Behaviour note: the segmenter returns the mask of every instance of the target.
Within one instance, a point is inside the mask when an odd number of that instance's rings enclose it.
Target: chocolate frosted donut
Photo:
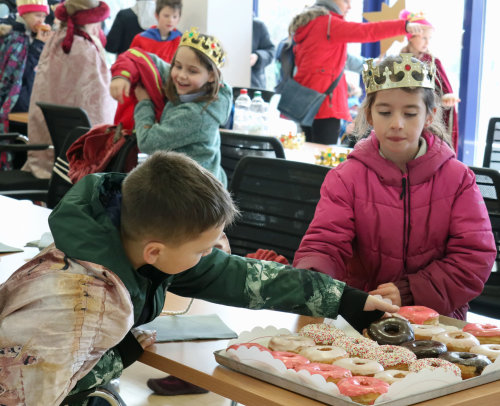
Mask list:
[[[446,345],[440,342],[433,340],[417,340],[406,342],[401,344],[402,347],[406,348],[414,353],[417,357],[417,359],[428,358],[437,358],[440,354],[445,353],[447,349]]]
[[[414,333],[409,321],[399,317],[392,317],[390,318],[382,319],[371,324],[367,332],[369,337],[381,345],[399,345],[408,341],[414,340]]]
[[[476,376],[481,375],[482,371],[488,365],[492,363],[486,356],[478,354],[467,352],[445,352],[438,357],[452,363],[458,366],[461,370],[463,379],[467,379]]]

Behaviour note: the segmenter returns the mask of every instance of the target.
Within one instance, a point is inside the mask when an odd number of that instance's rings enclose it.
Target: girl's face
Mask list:
[[[176,29],[180,19],[180,11],[171,7],[167,6],[162,8],[159,14],[155,14],[157,21],[157,26],[162,36],[167,36],[172,30]]]
[[[29,29],[33,32],[37,32],[37,27],[42,24],[44,24],[45,19],[47,15],[46,13],[42,12],[31,12],[27,13],[25,13],[22,17],[25,21]]]
[[[378,91],[375,95],[375,99],[373,103],[368,121],[373,127],[382,152],[385,157],[395,163],[404,171],[406,163],[412,160],[418,152],[419,144],[419,138],[424,128],[432,123],[432,116],[427,112],[421,91],[409,93],[403,90],[397,88]]]
[[[171,77],[176,89],[178,95],[190,94],[199,92],[207,82],[213,83],[215,79],[214,72],[207,69],[200,61],[194,50],[187,46],[180,46],[177,51],[173,65],[171,68]]]
[[[428,52],[429,43],[432,38],[433,30],[432,28],[425,28],[422,33],[423,34],[415,35],[409,41],[412,48],[414,49],[415,53],[421,53]]]

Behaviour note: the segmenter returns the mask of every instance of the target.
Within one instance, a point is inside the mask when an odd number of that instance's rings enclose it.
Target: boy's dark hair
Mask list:
[[[237,214],[237,210],[227,190],[212,174],[186,155],[174,152],[158,151],[153,154],[144,162],[127,175],[122,186],[121,230],[126,239],[136,240],[144,238],[158,239],[166,243],[178,245],[197,237],[203,232],[213,227],[231,224]]]
[[[182,12],[182,0],[156,0],[156,7],[155,11],[157,15],[159,15],[162,9],[166,7],[169,7],[175,10],[179,11],[179,16]]]

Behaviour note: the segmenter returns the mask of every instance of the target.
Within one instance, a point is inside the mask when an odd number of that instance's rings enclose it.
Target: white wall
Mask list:
[[[197,27],[201,33],[213,35],[220,40],[226,52],[226,60],[225,65],[222,69],[224,80],[232,86],[250,87],[250,67],[249,62],[251,50],[252,30],[252,17],[253,13],[252,0],[184,0],[183,5],[183,12],[179,27],[182,32],[192,27]]]

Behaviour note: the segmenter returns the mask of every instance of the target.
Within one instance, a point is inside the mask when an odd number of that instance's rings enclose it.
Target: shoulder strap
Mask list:
[[[338,84],[338,83],[344,72],[342,70],[338,77],[335,79],[324,93],[324,94],[328,95],[332,93],[335,88]],[[329,42],[330,38],[330,31],[331,19],[331,15],[329,12],[329,18],[327,28],[327,39]]]

